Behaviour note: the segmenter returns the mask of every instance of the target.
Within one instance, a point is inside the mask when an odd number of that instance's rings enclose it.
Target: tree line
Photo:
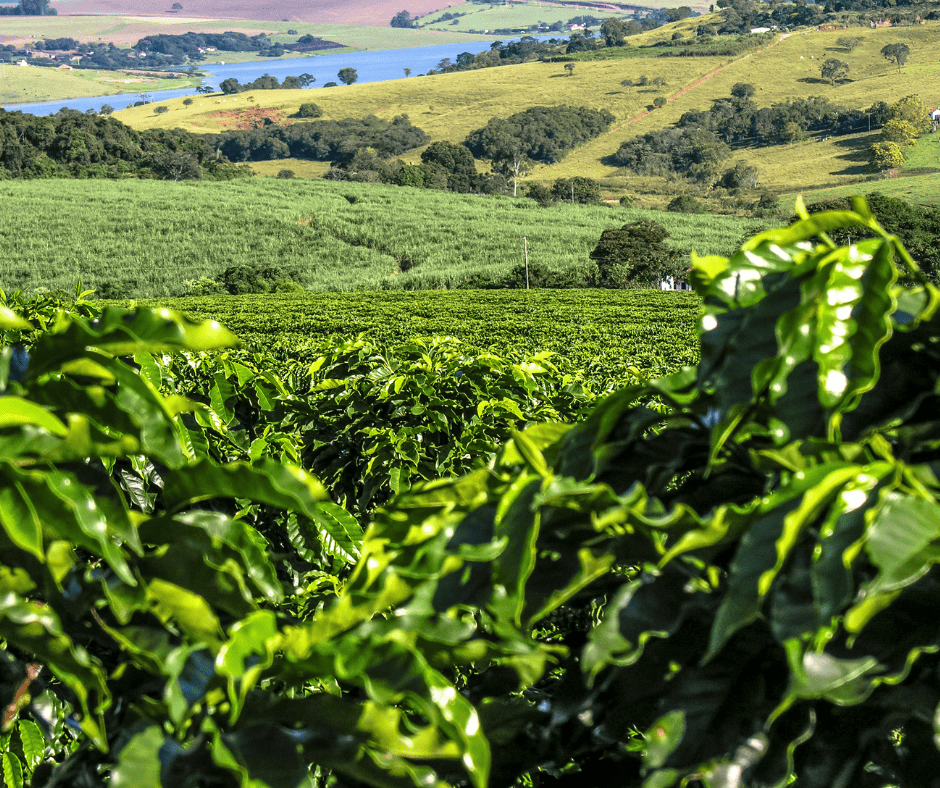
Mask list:
[[[184,180],[201,179],[226,180],[248,174],[218,156],[215,148],[201,135],[178,129],[154,129],[137,132],[116,119],[66,109],[47,117],[38,117],[18,111],[10,112],[0,109],[0,178],[118,178],[130,176],[166,180]]]
[[[220,51],[241,52],[255,52],[264,57],[279,57],[287,52],[302,52],[343,47],[342,44],[309,35],[302,36],[294,43],[272,42],[266,33],[249,36],[242,32],[227,31],[222,33],[197,33],[189,32],[177,35],[161,34],[150,35],[138,40],[132,49],[141,52],[161,54],[171,58],[174,63],[203,60],[206,56],[202,50],[212,47]]]
[[[730,157],[732,147],[759,147],[795,142],[812,133],[831,135],[851,133],[870,128],[879,128],[889,119],[890,107],[884,102],[877,102],[866,110],[843,108],[825,98],[812,96],[760,108],[751,99],[755,89],[750,84],[738,83],[732,89],[732,97],[715,100],[709,110],[691,110],[683,114],[674,126],[644,134],[622,143],[618,150],[607,159],[608,163],[628,168],[641,175],[683,174],[701,182],[712,181],[717,177],[721,162]]]
[[[332,162],[340,164],[349,162],[358,149],[370,148],[380,156],[386,158],[400,155],[406,151],[427,144],[427,134],[421,129],[412,125],[407,115],[400,115],[389,121],[370,116],[359,119],[325,120],[283,126],[269,125],[250,131],[227,131],[217,135],[206,135],[207,142],[231,161],[240,162],[292,158]]]

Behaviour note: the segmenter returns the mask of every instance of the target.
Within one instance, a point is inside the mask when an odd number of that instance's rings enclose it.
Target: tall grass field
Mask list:
[[[527,238],[530,263],[554,270],[585,266],[603,230],[644,216],[663,223],[672,235],[668,242],[685,252],[728,254],[756,225],[752,219],[637,211],[618,207],[559,204],[543,209],[531,200],[463,195],[390,186],[295,180],[257,179],[230,182],[62,181],[0,182],[6,220],[0,226],[0,255],[5,262],[0,277],[2,289],[71,288],[78,278],[115,296],[132,298],[186,295],[198,277],[218,278],[230,265],[278,266],[307,289],[322,291],[458,288],[474,275],[505,272],[523,262],[523,235]]]

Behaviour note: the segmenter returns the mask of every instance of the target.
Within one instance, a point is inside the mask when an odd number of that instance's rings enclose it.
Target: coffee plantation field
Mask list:
[[[77,181],[5,181],[0,186],[6,217],[0,232],[0,255],[5,262],[0,278],[2,290],[72,289],[78,279],[106,298],[148,298],[194,294],[201,277],[218,281],[229,267],[240,266],[274,268],[278,279],[290,279],[310,291],[451,289],[471,285],[476,277],[502,276],[523,262],[523,236],[527,236],[530,264],[548,271],[574,274],[591,266],[589,256],[604,229],[647,217],[663,224],[672,235],[667,242],[686,253],[726,254],[759,223],[732,217],[626,210],[619,207],[558,204],[543,210],[533,200],[469,195],[368,184],[246,178],[235,182]]]
[[[690,292],[595,290],[408,292],[203,297],[145,302],[176,309],[202,319],[215,319],[233,331],[251,349],[262,350],[271,358],[312,358],[323,352],[323,347],[362,334],[389,346],[424,337],[449,335],[479,348],[528,353],[551,351],[568,359],[598,391],[634,378],[660,375],[697,363],[696,326],[701,302]]]

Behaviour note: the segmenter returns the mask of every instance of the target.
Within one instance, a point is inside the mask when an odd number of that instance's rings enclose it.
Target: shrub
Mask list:
[[[667,99],[663,96],[655,96],[652,103],[654,107],[658,109],[663,107],[667,104]]]
[[[526,196],[536,201],[540,207],[545,207],[551,205],[554,201],[554,197],[552,189],[545,185],[540,183],[535,183],[528,186],[526,192]]]
[[[194,296],[201,296],[222,294],[227,292],[225,285],[221,282],[204,276],[193,280],[189,280],[185,282],[185,287],[188,294]]]
[[[182,102],[184,106],[190,106],[194,103],[194,99],[191,97],[187,97]]]
[[[155,114],[163,114],[169,112],[169,107],[165,105],[159,105],[154,108]]]
[[[295,178],[295,174],[293,170],[287,169],[281,169],[277,174],[277,179],[291,179]]]
[[[619,199],[619,206],[626,208],[633,208],[634,201],[632,197],[628,195],[622,195]]]
[[[306,118],[318,118],[323,116],[323,109],[318,105],[309,101],[300,105],[295,117]]]
[[[674,198],[668,205],[666,210],[670,212],[693,214],[707,213],[706,207],[696,199],[690,195],[681,195]]]

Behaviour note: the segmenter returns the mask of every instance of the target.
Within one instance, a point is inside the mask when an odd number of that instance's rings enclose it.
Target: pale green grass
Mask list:
[[[164,79],[123,72],[75,69],[70,71],[33,66],[0,65],[0,104],[11,104],[38,101],[54,101],[77,97],[147,92],[166,89],[196,87],[201,81],[197,79]],[[117,80],[130,80],[126,84]]]
[[[604,163],[604,159],[632,137],[676,123],[686,110],[709,108],[714,100],[729,96],[734,83],[747,82],[756,86],[755,102],[761,107],[809,95],[823,95],[848,108],[866,108],[878,100],[891,103],[906,95],[918,93],[929,104],[940,103],[935,87],[940,80],[940,64],[934,54],[940,47],[940,23],[908,28],[797,33],[761,51],[739,58],[664,58],[579,62],[569,77],[560,64],[536,63],[328,89],[265,92],[255,98],[292,113],[306,100],[321,104],[328,118],[359,117],[370,114],[388,118],[404,112],[434,140],[462,141],[468,132],[482,126],[493,116],[505,117],[533,106],[567,104],[610,110],[617,120],[611,132],[575,150],[557,165],[535,167],[527,179],[544,180],[582,175],[598,179],[612,190],[675,192],[675,184],[640,178]],[[758,166],[764,189],[785,193],[803,188],[847,185],[869,175],[864,148],[873,140],[861,135],[793,145],[737,150],[727,166],[739,161]],[[186,110],[177,108],[161,118],[140,109],[119,113],[122,120],[136,127],[176,125],[197,131],[217,131],[219,126],[199,115],[220,106],[203,102]],[[622,88],[620,82],[646,74],[649,78],[663,77],[668,83],[662,94],[670,98],[666,106],[634,121],[660,91]],[[849,62],[851,82],[832,87],[820,81],[820,64],[830,56]],[[904,41],[911,49],[910,61],[900,73],[879,54],[883,45]],[[864,38],[853,53],[843,52],[834,42],[844,34]],[[677,97],[679,91],[711,73],[711,77]],[[416,162],[420,150],[403,157]]]
[[[928,133],[921,136],[912,147],[904,152],[905,158],[904,169],[936,168],[940,167],[940,134],[934,133]]]
[[[2,181],[0,189],[6,217],[0,227],[0,288],[6,291],[41,287],[70,289],[79,277],[90,287],[109,285],[123,297],[155,297],[187,294],[187,281],[202,277],[219,278],[230,265],[279,265],[310,290],[415,289],[454,288],[479,275],[501,276],[523,260],[521,235],[527,237],[530,262],[558,272],[589,268],[589,256],[604,230],[642,217],[662,223],[670,234],[669,244],[685,253],[728,254],[757,226],[754,221],[728,217],[673,214],[599,206],[556,205],[542,210],[531,200],[467,195],[380,185],[260,178],[230,182],[86,181]],[[399,263],[407,257],[412,266],[402,273]]]
[[[878,192],[914,204],[929,206],[940,206],[940,172],[924,175],[886,179],[880,179],[834,188],[804,191],[802,195],[805,202],[810,203],[818,200],[867,194]],[[796,194],[785,194],[780,199],[781,205],[792,208]]]

